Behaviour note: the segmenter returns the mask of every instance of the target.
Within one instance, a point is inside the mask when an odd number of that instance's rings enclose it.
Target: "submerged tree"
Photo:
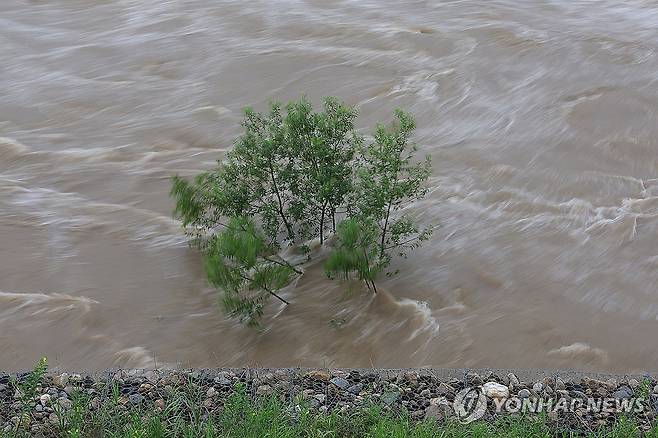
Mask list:
[[[412,217],[398,213],[413,201],[423,198],[427,191],[425,184],[431,172],[431,161],[429,156],[422,162],[413,162],[416,145],[409,142],[409,137],[415,128],[414,118],[400,110],[396,110],[397,121],[392,127],[378,126],[372,142],[359,150],[358,164],[356,168],[356,177],[349,207],[351,217],[345,221],[346,227],[339,227],[336,247],[325,264],[328,273],[342,272],[345,278],[354,273],[376,292],[375,280],[378,274],[390,265],[392,251],[396,251],[400,256],[406,257],[406,252],[418,246],[431,235],[432,228],[419,229]]]
[[[288,285],[291,279],[302,272],[276,254],[276,249],[267,243],[265,237],[256,227],[250,219],[243,217],[232,217],[224,229],[209,239],[204,256],[204,267],[210,283],[224,291],[223,304],[228,312],[252,324],[256,323],[262,312],[265,298],[274,297],[283,303],[290,304],[278,294],[281,289]]]
[[[412,117],[401,111],[396,111],[397,121],[391,128],[378,126],[371,143],[367,144],[354,128],[356,111],[333,98],[326,98],[322,112],[314,112],[310,103],[303,98],[284,107],[271,103],[269,113],[263,114],[247,108],[243,123],[244,133],[216,169],[198,176],[191,182],[175,176],[171,193],[176,200],[176,214],[204,253],[204,265],[209,281],[224,292],[223,301],[226,310],[252,324],[257,322],[267,298],[275,298],[288,305],[279,292],[303,271],[277,254],[283,246],[302,245],[311,238],[324,245],[328,231],[337,233],[336,246],[326,261],[327,273],[348,277],[353,273],[376,293],[375,278],[389,264],[394,250],[403,255],[428,237],[430,230],[421,230],[412,218],[400,212],[407,204],[426,195],[424,185],[430,173],[430,160],[414,163],[415,145],[409,143],[409,137],[415,126]]]

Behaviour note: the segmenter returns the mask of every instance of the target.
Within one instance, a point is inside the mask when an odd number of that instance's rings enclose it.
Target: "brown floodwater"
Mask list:
[[[568,368],[625,372],[658,370],[658,3],[654,0],[465,0],[459,1],[265,0],[1,0],[0,13],[0,369],[27,369],[42,355],[58,368],[271,366]],[[214,166],[240,132],[241,109],[248,104],[263,110],[269,99],[288,100],[304,94],[317,103],[324,95],[337,95],[360,110],[360,129],[391,120],[395,106],[414,113],[419,127],[414,138],[422,153],[432,153],[434,165],[429,196],[408,209],[421,223],[438,225],[433,238],[407,259],[394,262],[401,274],[382,280],[377,297],[326,279],[318,260],[285,295],[291,306],[270,302],[261,330],[248,329],[223,315],[215,291],[206,284],[197,253],[188,247],[168,196],[170,175],[192,175]]]

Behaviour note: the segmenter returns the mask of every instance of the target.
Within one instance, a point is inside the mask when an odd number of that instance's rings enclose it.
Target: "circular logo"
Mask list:
[[[453,404],[453,407],[459,421],[464,424],[470,423],[483,417],[487,408],[487,401],[486,397],[480,388],[471,388],[467,387],[458,392],[455,397]]]

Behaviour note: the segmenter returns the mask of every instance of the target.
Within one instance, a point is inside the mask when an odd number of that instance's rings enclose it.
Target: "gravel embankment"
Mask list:
[[[139,406],[157,411],[165,406],[181,387],[199,394],[199,402],[208,413],[221,409],[224,401],[240,383],[248,395],[255,397],[277,395],[291,404],[305,404],[315,411],[326,412],[336,410],[347,412],[374,402],[396,412],[406,410],[413,419],[435,418],[440,421],[456,417],[453,402],[464,388],[476,388],[487,397],[487,407],[481,419],[491,421],[501,414],[496,412],[496,400],[515,397],[533,400],[565,399],[568,405],[579,399],[584,401],[582,405],[576,403],[574,408],[548,413],[549,420],[558,427],[576,430],[594,430],[600,426],[613,423],[618,413],[586,408],[588,398],[604,398],[614,402],[641,397],[645,400],[642,411],[633,414],[642,428],[647,429],[653,422],[658,402],[658,383],[654,377],[610,376],[574,373],[511,372],[507,371],[419,370],[264,369],[176,370],[121,370],[97,374],[47,373],[27,402],[19,389],[27,374],[8,375],[0,373],[0,431],[11,428],[21,420],[28,429],[35,430],[60,423],[60,418],[66,410],[71,409],[76,392],[85,395],[87,409],[93,411],[112,398],[123,409],[132,409]]]

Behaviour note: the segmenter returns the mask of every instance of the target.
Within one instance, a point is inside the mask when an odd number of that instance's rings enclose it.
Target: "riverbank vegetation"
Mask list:
[[[0,396],[0,438],[18,438],[35,436],[71,438],[94,437],[158,438],[173,437],[254,437],[336,437],[401,437],[474,437],[543,438],[556,437],[627,438],[644,436],[658,438],[658,427],[633,413],[623,414],[599,425],[584,417],[576,417],[579,421],[566,422],[553,420],[542,414],[504,415],[465,424],[448,415],[418,417],[387,395],[378,403],[360,403],[345,410],[346,405],[334,404],[332,408],[323,410],[316,405],[320,394],[328,399],[332,393],[315,392],[314,396],[305,397],[308,390],[295,393],[274,390],[276,379],[296,378],[294,374],[272,374],[269,381],[267,374],[248,376],[225,373],[205,374],[199,371],[163,373],[154,371],[142,372],[120,371],[103,378],[65,374],[47,375],[46,362],[42,359],[32,372],[14,376],[0,375]],[[329,374],[323,370],[297,375],[304,386],[316,386],[320,382],[340,389],[339,380],[324,381]],[[346,388],[345,395],[355,396]]]
[[[303,264],[319,252],[311,249],[311,245],[329,246],[329,237],[334,236],[324,265],[329,278],[358,279],[376,294],[376,278],[383,273],[394,274],[389,268],[393,255],[405,256],[430,236],[432,228],[422,226],[404,210],[409,204],[425,196],[431,169],[430,156],[418,160],[416,145],[410,140],[416,125],[413,118],[402,110],[395,111],[395,122],[387,126],[379,124],[368,139],[354,128],[357,112],[334,98],[326,98],[322,110],[316,112],[308,101],[302,98],[284,106],[274,102],[266,114],[246,108],[243,122],[244,134],[237,139],[234,147],[213,171],[202,173],[191,181],[175,176],[171,192],[176,202],[175,212],[193,241],[203,252],[205,270],[210,283],[221,290],[225,310],[249,324],[257,324],[262,314],[266,300],[273,298],[289,305],[281,292],[303,273]]]
[[[609,438],[658,437],[658,426],[642,434],[633,419],[623,418],[610,427],[605,427],[592,431],[556,431],[544,422],[535,418],[517,417],[504,418],[493,423],[480,421],[468,424],[453,421],[440,424],[434,420],[414,421],[406,414],[392,415],[375,406],[347,415],[336,412],[328,414],[314,413],[305,408],[295,411],[274,398],[266,398],[256,401],[249,400],[242,392],[230,398],[219,415],[207,416],[197,400],[184,395],[161,409],[147,409],[119,410],[113,401],[95,411],[88,410],[78,399],[70,415],[61,418],[58,424],[50,424],[35,435],[20,427],[0,433],[2,438],[19,438],[31,436],[61,437],[172,438],[178,437],[201,438],[223,437],[248,438],[275,437],[279,438],[316,437],[349,438],[485,438],[494,437],[517,438],[585,437],[592,438]],[[189,406],[189,412],[181,413],[180,406]]]

